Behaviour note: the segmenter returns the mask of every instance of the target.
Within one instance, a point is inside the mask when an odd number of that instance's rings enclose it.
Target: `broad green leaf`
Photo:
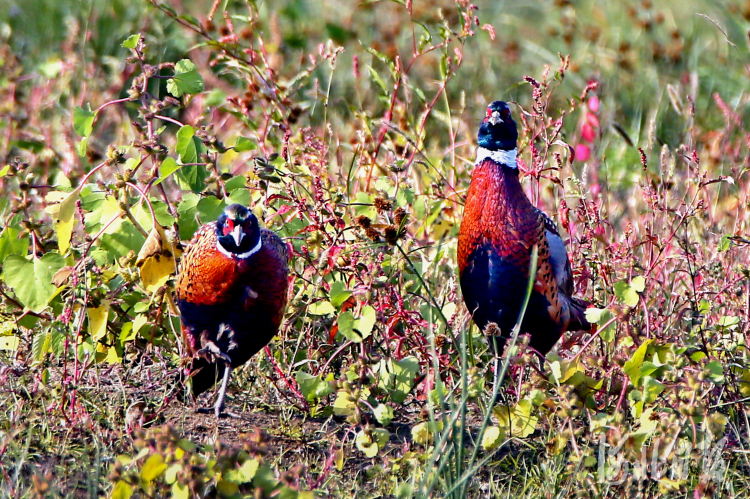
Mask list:
[[[48,332],[39,332],[34,334],[32,346],[32,357],[35,362],[40,362],[44,360],[48,351],[50,350],[51,344],[51,334]]]
[[[312,402],[334,392],[328,383],[322,380],[320,375],[314,376],[303,371],[297,371],[295,374],[295,378],[303,394],[308,402]]]
[[[342,281],[337,281],[333,283],[332,282],[329,295],[333,306],[338,308],[350,297],[352,293],[350,290],[346,289],[346,285]]]
[[[157,185],[163,181],[180,168],[183,166],[179,165],[173,157],[167,157],[162,163],[159,170],[159,177],[154,183],[154,185]]]
[[[615,294],[618,298],[621,301],[631,308],[637,306],[639,299],[639,293],[645,290],[645,278],[641,276],[633,277],[632,282],[628,283],[625,281],[618,281],[614,286],[615,290]]]
[[[397,361],[392,359],[383,359],[376,365],[375,370],[379,377],[379,381],[378,386],[385,391],[390,393],[390,397],[393,402],[400,404],[404,402],[408,394],[412,389],[416,376],[419,371],[419,362],[416,357],[410,356]]]
[[[167,91],[176,97],[180,97],[184,94],[196,94],[204,91],[204,83],[202,77],[198,72],[194,63],[187,59],[184,59],[175,64],[175,74],[167,83]]]
[[[26,256],[28,251],[29,241],[28,237],[25,237],[19,240],[20,230],[14,227],[9,226],[5,228],[0,236],[0,265],[10,255]]]
[[[362,337],[358,333],[354,331],[354,326],[356,321],[352,313],[348,311],[339,314],[337,319],[338,331],[349,340],[358,343],[362,341]],[[334,308],[332,304],[330,308]]]
[[[249,139],[241,136],[236,139],[235,145],[233,147],[236,152],[243,152],[257,149],[257,144]]]
[[[176,143],[176,150],[180,156],[181,163],[193,163],[197,162],[198,156],[198,152],[196,144],[194,140],[195,130],[191,125],[185,125],[180,128],[176,135],[177,142]]]
[[[260,461],[257,459],[247,459],[240,468],[231,470],[224,474],[225,479],[236,484],[248,483],[252,481],[259,467]]]
[[[654,402],[659,395],[664,391],[665,385],[654,378],[650,376],[643,376],[643,384],[644,402],[649,404]]]
[[[129,49],[135,49],[140,38],[140,34],[134,34],[127,38],[121,45],[121,47]]]
[[[394,415],[393,409],[389,406],[385,404],[379,404],[374,410],[374,414],[377,420],[380,424],[384,426],[388,426],[393,419]]]
[[[712,360],[705,366],[708,371],[708,378],[716,384],[723,384],[725,379],[723,365],[717,360]]]
[[[34,258],[30,261],[24,257],[17,255],[11,255],[6,258],[3,264],[2,279],[12,288],[22,304],[34,312],[39,313],[46,307],[54,296],[57,289],[52,283],[52,279],[56,272],[66,264],[64,258],[56,253],[47,253],[41,258]]]
[[[87,109],[78,106],[74,109],[73,118],[73,126],[77,134],[83,137],[88,137],[92,133],[94,120],[97,114],[91,110],[89,105],[87,105]]]
[[[624,364],[623,369],[630,379],[633,385],[637,385],[641,375],[641,369],[649,346],[653,341],[653,339],[648,339],[638,348],[631,358]]]
[[[374,325],[376,321],[376,312],[373,307],[368,305],[364,307],[363,306],[360,316],[355,325],[355,327],[359,332],[363,339],[368,337],[371,335]]]
[[[146,461],[141,469],[140,476],[143,481],[150,482],[159,477],[167,468],[167,464],[165,463],[161,454],[156,453],[151,455]]]

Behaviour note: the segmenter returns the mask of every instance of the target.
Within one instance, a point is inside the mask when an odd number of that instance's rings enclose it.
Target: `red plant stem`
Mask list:
[[[309,410],[309,405],[306,399],[296,387],[296,382],[293,382],[279,367],[268,346],[263,349],[277,374],[283,379],[287,386],[299,399],[302,403],[304,410]]]
[[[336,443],[332,442],[329,451],[329,455],[326,461],[323,469],[320,475],[313,485],[312,483],[311,489],[314,490],[321,486],[324,481],[328,476],[333,464],[335,456],[334,449]]]

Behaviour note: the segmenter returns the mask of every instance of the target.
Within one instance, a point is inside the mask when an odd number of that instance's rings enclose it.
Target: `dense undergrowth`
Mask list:
[[[748,199],[748,5],[695,3],[681,9],[649,0],[627,6],[557,1],[524,6],[437,2],[118,2],[36,2],[0,7],[0,181],[2,185],[0,377],[0,492],[10,497],[98,496],[335,497],[610,497],[739,497],[747,494],[750,375],[747,345],[750,302]],[[520,339],[499,363],[464,309],[456,279],[456,237],[472,167],[476,127],[488,101],[511,100],[520,129],[519,162],[527,192],[565,231],[579,295],[595,304],[588,317],[600,325],[595,335],[568,334],[541,366]],[[226,440],[218,429],[188,432],[170,414],[193,410],[177,401],[182,342],[171,293],[182,243],[230,202],[244,203],[293,247],[293,289],[282,332],[234,378],[230,404],[267,413],[267,426]],[[280,456],[274,438],[310,443],[301,416],[332,425],[320,459]]]

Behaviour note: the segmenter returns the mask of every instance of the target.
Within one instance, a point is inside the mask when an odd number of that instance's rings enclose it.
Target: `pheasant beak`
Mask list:
[[[245,235],[242,225],[238,224],[239,225],[235,225],[231,232],[231,235],[234,240],[237,247],[239,247],[241,242]]]
[[[493,111],[488,119],[488,120],[492,125],[496,125],[503,122],[499,111]]]

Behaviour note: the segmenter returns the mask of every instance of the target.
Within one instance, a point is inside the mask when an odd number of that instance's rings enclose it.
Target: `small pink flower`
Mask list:
[[[588,123],[583,123],[581,130],[581,136],[583,140],[590,143],[594,141],[595,135],[594,129],[592,125]]]
[[[599,122],[598,117],[594,114],[589,112],[585,114],[586,121],[587,123],[596,128],[600,127],[599,126]]]
[[[575,149],[575,155],[577,160],[584,162],[589,159],[591,155],[591,151],[590,147],[584,144],[578,144]]]
[[[595,113],[598,112],[600,104],[599,98],[595,96],[591,96],[588,100],[587,107],[588,105],[589,110]]]

